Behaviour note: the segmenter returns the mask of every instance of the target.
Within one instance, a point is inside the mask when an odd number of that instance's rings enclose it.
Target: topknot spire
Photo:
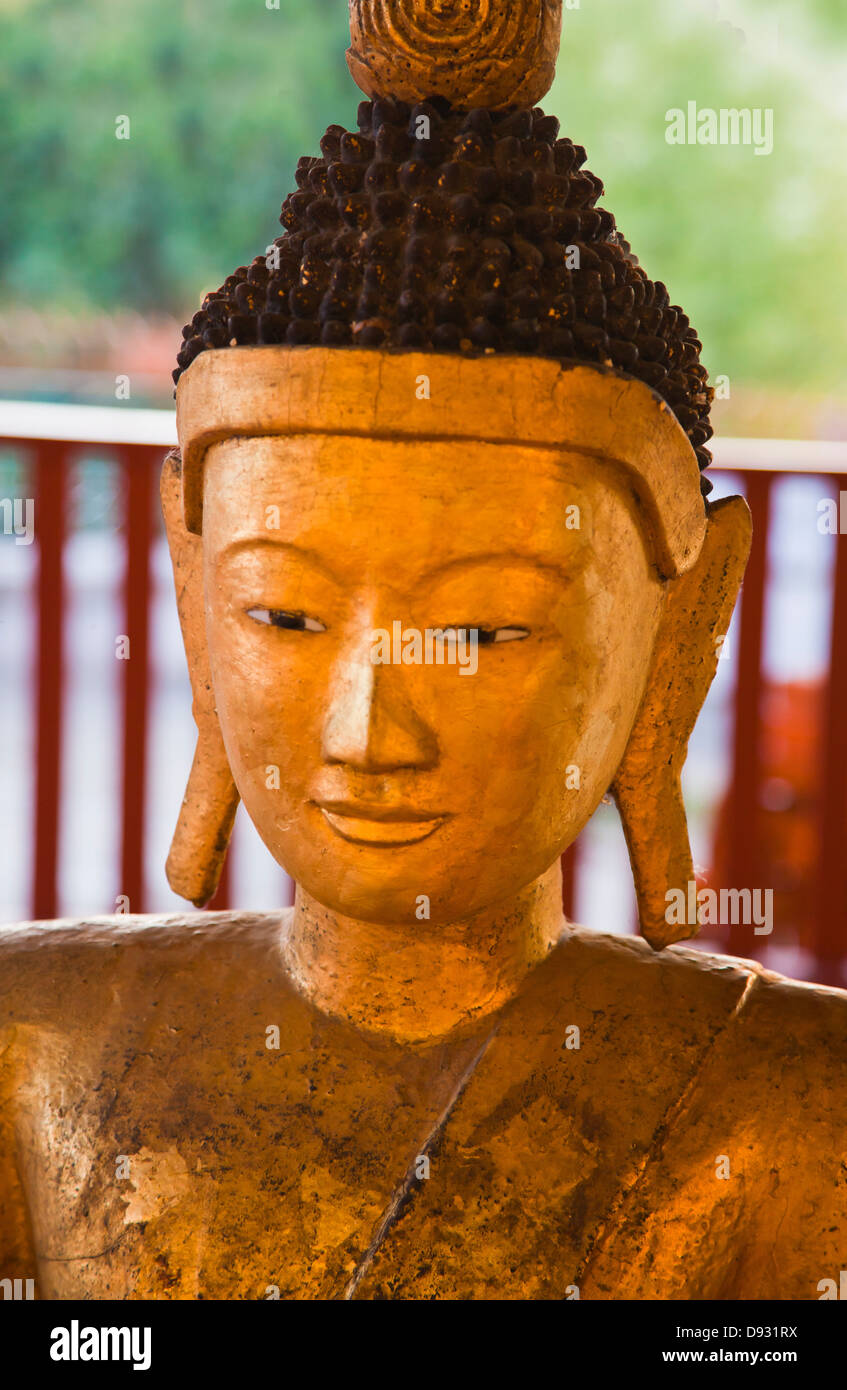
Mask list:
[[[388,98],[413,103],[432,97],[443,97],[458,109],[528,107],[537,105],[552,85],[561,32],[562,0],[350,0],[351,45],[346,58],[355,83],[372,99]]]

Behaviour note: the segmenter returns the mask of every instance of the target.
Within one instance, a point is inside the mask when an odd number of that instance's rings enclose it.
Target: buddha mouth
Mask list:
[[[376,847],[399,847],[420,842],[435,832],[447,819],[446,815],[431,816],[403,806],[371,806],[337,801],[315,802],[324,818],[336,834],[349,842]]]

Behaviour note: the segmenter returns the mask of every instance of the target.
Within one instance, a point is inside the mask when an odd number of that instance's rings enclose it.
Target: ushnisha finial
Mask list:
[[[413,103],[435,96],[446,98],[456,109],[532,107],[540,101],[552,85],[560,41],[562,0],[350,0],[351,45],[346,58],[355,83],[371,99],[388,98]]]

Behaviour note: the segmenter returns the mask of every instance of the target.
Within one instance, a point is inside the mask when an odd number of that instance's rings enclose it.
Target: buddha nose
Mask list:
[[[426,769],[436,765],[438,744],[434,733],[414,709],[409,692],[409,667],[376,663],[372,660],[373,638],[370,629],[350,645],[336,665],[333,674],[331,699],[324,723],[322,751],[325,762],[346,764],[364,772],[385,773],[402,768]]]

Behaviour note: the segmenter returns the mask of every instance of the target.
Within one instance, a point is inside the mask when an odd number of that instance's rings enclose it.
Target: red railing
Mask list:
[[[64,592],[63,555],[65,535],[67,467],[65,445],[52,440],[41,442],[34,460],[35,543],[38,547],[38,627],[36,693],[37,713],[34,848],[31,898],[34,917],[56,917],[56,884],[59,840],[59,810],[61,795],[62,702],[64,659]]]
[[[164,453],[175,437],[171,412],[0,403],[0,442],[23,456],[35,502],[35,542],[38,555],[35,694],[34,839],[30,909],[33,918],[52,918],[62,911],[58,895],[66,601],[62,558],[67,536],[69,472],[85,447],[106,448],[119,470],[122,511],[121,534],[126,560],[122,599],[124,630],[131,640],[132,660],[123,662],[120,887],[135,911],[145,911],[144,853],[150,695],[151,550],[158,525],[157,482]],[[757,817],[762,777],[760,729],[763,692],[763,638],[769,587],[768,548],[773,485],[788,473],[808,473],[821,479],[821,495],[835,497],[847,489],[847,445],[798,441],[718,440],[715,467],[741,473],[754,520],[754,543],[743,590],[736,667],[731,793],[726,802],[728,854],[724,877],[736,886],[761,884],[762,872]],[[814,979],[838,983],[847,951],[847,667],[847,542],[836,543],[828,676],[818,797],[818,861],[814,881],[817,902],[811,951],[816,961]],[[564,909],[572,917],[581,879],[579,842],[564,858]],[[750,929],[731,928],[723,943],[730,951],[751,955]],[[229,906],[229,877],[225,874],[213,907]]]

